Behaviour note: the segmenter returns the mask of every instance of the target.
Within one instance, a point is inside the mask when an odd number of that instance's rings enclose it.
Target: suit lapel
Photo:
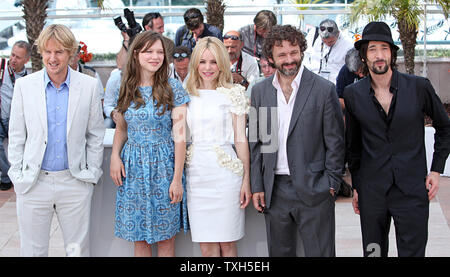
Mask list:
[[[270,78],[269,76],[269,92],[262,95],[265,97],[265,100],[262,106],[271,107],[277,107],[277,91],[273,84],[272,84],[274,76],[273,74]]]
[[[78,72],[76,72],[69,68],[70,72],[70,76],[69,95],[68,105],[67,122],[67,135],[68,135],[77,109],[81,94],[81,90],[82,86],[80,79],[78,77]]]
[[[271,125],[275,124],[275,131],[278,135],[278,117],[276,109],[277,105],[277,89],[273,86],[272,82],[273,82],[274,75],[268,78],[268,82],[267,91],[263,95],[264,101],[261,102],[261,107],[268,108],[266,109],[267,127],[266,131],[271,132],[273,126]],[[267,163],[271,168],[275,169],[276,165],[277,157],[278,150],[274,152],[273,151],[265,153],[265,159],[267,159]],[[279,141],[276,141],[277,146]]]
[[[48,127],[47,116],[46,90],[46,85],[44,79],[44,69],[42,69],[35,80],[32,86],[32,88],[39,88],[37,89],[36,106],[38,115],[42,126],[45,131],[45,134],[47,134]]]
[[[288,136],[288,138],[293,129],[295,125],[297,120],[303,109],[311,92],[314,81],[313,80],[313,76],[310,71],[306,68],[304,68],[301,79],[299,89],[298,89],[291,118],[289,127]]]

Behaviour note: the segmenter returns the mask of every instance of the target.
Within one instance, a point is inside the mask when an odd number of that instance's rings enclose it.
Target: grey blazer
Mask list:
[[[47,145],[48,135],[47,110],[44,77],[44,69],[18,79],[15,86],[11,107],[11,113],[9,131],[8,157],[11,164],[8,174],[15,187],[16,194],[24,194],[31,189],[37,181]],[[67,120],[67,152],[70,172],[72,176],[84,182],[97,183],[102,174],[103,150],[103,142],[105,131],[103,120],[99,87],[96,79],[82,73],[72,70],[69,66],[70,78]]]
[[[304,68],[298,92],[296,97],[287,140],[287,154],[290,173],[298,198],[306,204],[312,206],[316,205],[328,197],[331,187],[337,192],[341,181],[341,174],[344,164],[344,125],[342,113],[335,89],[334,84]],[[249,137],[251,160],[251,183],[252,193],[265,192],[265,200],[267,208],[270,208],[278,151],[277,146],[278,122],[276,109],[277,105],[277,92],[272,83],[273,76],[254,85],[251,94],[251,104],[252,108],[249,123]]]

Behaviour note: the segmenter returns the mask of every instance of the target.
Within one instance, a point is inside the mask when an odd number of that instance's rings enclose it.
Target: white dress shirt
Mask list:
[[[290,175],[290,174],[287,156],[287,138],[291,119],[295,101],[300,84],[301,79],[304,68],[302,64],[299,71],[291,84],[292,89],[292,93],[287,103],[278,79],[279,73],[277,70],[274,76],[272,84],[276,88],[277,92],[277,105],[278,127],[278,146],[277,163],[275,171],[275,174],[282,175]]]

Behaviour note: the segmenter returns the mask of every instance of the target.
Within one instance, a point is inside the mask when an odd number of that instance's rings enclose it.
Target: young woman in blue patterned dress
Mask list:
[[[116,200],[115,236],[134,242],[134,256],[151,256],[151,244],[158,243],[158,256],[174,256],[175,235],[183,228],[186,233],[188,229],[185,187],[185,180],[183,170],[186,150],[185,133],[186,103],[189,102],[189,97],[178,80],[169,78],[168,63],[162,36],[157,33],[149,31],[137,35],[129,48],[129,56],[121,86],[115,119],[116,125],[111,158],[110,173],[111,177],[118,188]]]

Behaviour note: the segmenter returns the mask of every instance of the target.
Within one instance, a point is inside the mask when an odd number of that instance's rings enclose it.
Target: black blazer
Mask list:
[[[424,141],[424,114],[429,115],[433,121],[433,126],[436,130],[435,137],[434,152],[431,170],[442,173],[449,153],[450,137],[450,121],[442,103],[436,94],[429,80],[425,78],[401,73],[394,70],[391,83],[391,90],[396,90],[396,98],[392,118],[389,124],[383,119],[373,100],[373,93],[370,93],[371,83],[370,76],[345,88],[344,95],[346,110],[346,127],[347,151],[353,186],[358,190],[363,187],[383,193],[387,192],[391,185],[396,184],[403,193],[416,195],[421,194],[426,190],[424,184],[427,174],[426,155]]]

